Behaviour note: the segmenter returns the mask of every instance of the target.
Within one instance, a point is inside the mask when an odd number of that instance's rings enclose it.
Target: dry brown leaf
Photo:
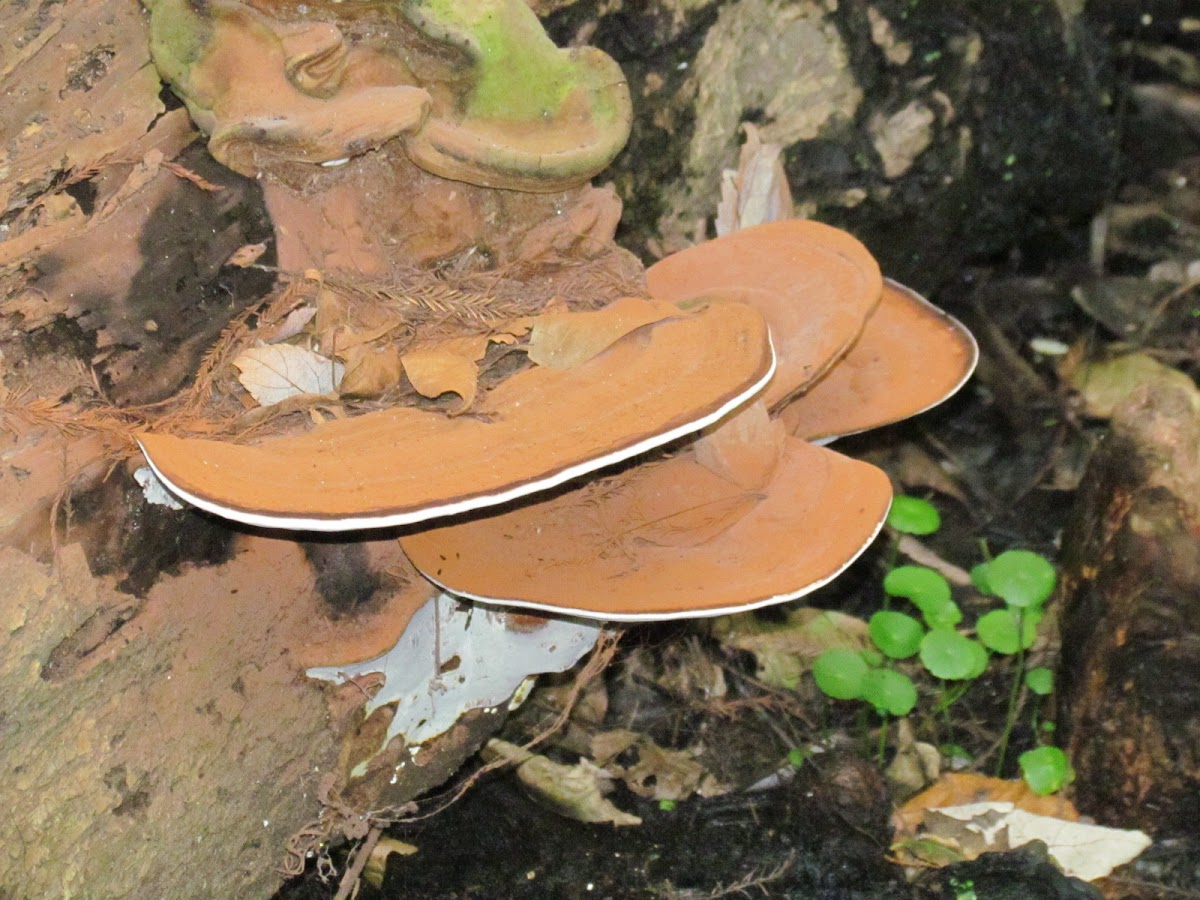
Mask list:
[[[346,371],[339,388],[340,395],[347,397],[376,398],[396,387],[400,382],[404,372],[399,349],[392,344],[378,349],[361,344],[345,355]]]
[[[707,431],[694,445],[694,451],[698,462],[709,470],[746,490],[760,490],[770,481],[782,456],[787,433],[783,421],[770,418],[764,403],[759,401],[724,419],[712,431]]]
[[[667,302],[637,298],[623,298],[600,310],[574,313],[548,312],[536,318],[529,340],[528,353],[530,360],[539,365],[563,369],[575,367],[598,355],[622,337],[639,328],[681,314],[678,308]]]
[[[226,265],[244,268],[255,263],[266,252],[266,242],[241,245],[226,261]]]
[[[465,412],[473,404],[478,388],[478,368],[476,362],[468,356],[449,350],[437,348],[413,350],[402,355],[401,361],[405,373],[415,389],[425,397],[435,398],[447,393],[454,393],[462,398],[461,403],[449,413],[453,416]]]

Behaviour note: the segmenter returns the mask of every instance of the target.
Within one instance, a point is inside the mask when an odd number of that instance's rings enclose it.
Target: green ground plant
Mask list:
[[[815,661],[812,672],[818,688],[833,700],[865,702],[883,718],[878,751],[881,760],[886,747],[887,717],[906,716],[917,707],[919,694],[914,680],[897,665],[912,659],[937,683],[932,713],[944,717],[949,733],[954,733],[949,709],[997,657],[1014,657],[1013,676],[1005,722],[997,749],[997,775],[1003,770],[1010,737],[1016,721],[1022,685],[1033,695],[1031,724],[1039,737],[1053,733],[1052,723],[1038,723],[1041,699],[1053,692],[1053,673],[1047,668],[1026,669],[1026,652],[1035,642],[1046,604],[1055,587],[1056,573],[1051,563],[1036,553],[1014,548],[976,565],[970,574],[973,584],[982,593],[1003,603],[978,617],[971,630],[963,625],[963,612],[954,599],[950,584],[940,572],[922,565],[891,566],[883,580],[883,606],[867,621],[871,647],[862,651],[842,647],[825,650]],[[1038,793],[1053,793],[1073,777],[1065,755],[1056,747],[1042,746],[1021,755],[1019,764],[1026,781]],[[900,534],[929,535],[940,529],[940,516],[934,505],[915,497],[897,496],[887,520],[894,536],[891,563]]]

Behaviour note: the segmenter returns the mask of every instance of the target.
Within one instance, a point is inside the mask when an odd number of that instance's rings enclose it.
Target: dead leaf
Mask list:
[[[1051,858],[1066,875],[1090,881],[1105,877],[1114,869],[1131,861],[1150,845],[1151,839],[1141,831],[1116,829],[1030,813],[1009,802],[984,802],[929,810],[925,817],[925,829],[929,836],[962,849],[965,858],[972,859],[983,853],[1014,849],[1034,841],[1044,841]]]
[[[766,621],[752,612],[720,617],[713,621],[712,635],[727,646],[751,652],[757,661],[756,677],[770,685],[787,689],[795,689],[816,658],[826,649],[841,647],[857,650],[865,649],[869,642],[866,622],[843,613],[806,607],[789,609],[783,622]]]
[[[260,326],[257,330],[257,339],[263,343],[276,343],[284,341],[302,332],[307,324],[313,319],[317,311],[315,307],[309,306],[303,306],[290,311],[284,319],[271,325]]]
[[[772,143],[764,144],[759,137],[758,128],[749,122],[742,125],[747,138],[741,148],[737,170],[724,170],[722,174],[721,195],[715,225],[717,236],[723,236],[740,229],[793,217],[793,202],[786,174],[780,158],[782,146]]]
[[[1165,365],[1147,354],[1131,353],[1100,361],[1086,362],[1065,367],[1062,373],[1070,386],[1080,397],[1085,415],[1097,418],[1110,418],[1116,407],[1136,390],[1144,386],[1153,391],[1158,385],[1180,384],[1190,391],[1194,390],[1194,382],[1183,372]]]
[[[255,263],[265,253],[266,247],[265,241],[241,246],[226,260],[225,265],[244,268]]]
[[[898,719],[895,754],[885,773],[895,797],[902,799],[915,795],[937,779],[941,768],[941,755],[936,747],[928,743],[916,741],[911,723],[908,717]]]
[[[376,398],[397,387],[400,383],[404,372],[399,349],[392,344],[378,349],[368,345],[358,345],[345,355],[346,373],[339,386],[339,393],[346,397]]]
[[[563,765],[494,737],[484,748],[485,757],[502,758],[518,763],[516,773],[521,782],[540,799],[567,817],[584,822],[606,822],[616,825],[641,825],[641,819],[614,806],[604,795],[611,787],[610,780],[605,772],[585,759],[573,766]]]
[[[405,373],[415,389],[425,397],[436,398],[446,393],[453,393],[462,398],[460,404],[449,413],[453,416],[465,412],[473,404],[478,388],[478,367],[475,360],[454,351],[441,348],[409,351],[400,358]]]
[[[646,736],[627,730],[614,730],[595,734],[592,740],[592,751],[597,764],[625,782],[629,789],[640,796],[656,800],[684,800],[697,793],[711,797],[723,792],[723,788],[696,758],[695,750],[672,750],[663,748]],[[615,760],[622,755],[636,755],[636,761],[628,765],[618,765]]]
[[[588,312],[547,312],[535,319],[528,346],[529,359],[538,365],[563,369],[575,367],[598,355],[618,340],[638,328],[681,314],[678,308],[667,302],[637,298],[623,298],[602,309]]]
[[[746,490],[760,490],[770,481],[782,456],[787,433],[784,423],[780,420],[770,418],[764,403],[760,400],[738,411],[735,415],[723,419],[715,429],[708,431],[693,445],[697,461],[711,471]]]
[[[1073,821],[1078,820],[1079,814],[1069,800],[1057,795],[1042,796],[1034,793],[1023,780],[1007,780],[971,773],[947,773],[928,789],[909,800],[895,814],[898,831],[915,834],[921,823],[925,811],[931,808],[955,806],[987,801],[1009,802],[1029,812]]]
[[[285,344],[250,348],[237,357],[232,363],[239,371],[238,380],[261,406],[270,406],[292,397],[304,394],[329,395],[337,389],[344,373],[344,365],[303,348]]]

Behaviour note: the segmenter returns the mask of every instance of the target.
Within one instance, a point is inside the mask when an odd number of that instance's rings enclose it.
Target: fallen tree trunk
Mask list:
[[[1200,674],[1200,413],[1200,392],[1166,380],[1140,391],[1116,411],[1111,432],[1089,464],[1064,541],[1064,605],[1060,705],[1069,754],[1078,775],[1074,790],[1078,808],[1102,821],[1140,827],[1158,835],[1193,834],[1200,809],[1200,712],[1195,687]]]

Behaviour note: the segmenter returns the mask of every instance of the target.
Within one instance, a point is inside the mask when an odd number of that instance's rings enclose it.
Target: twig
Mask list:
[[[367,835],[359,845],[354,852],[352,858],[341,879],[338,890],[334,896],[334,900],[347,900],[357,888],[359,878],[382,834],[384,828],[376,822],[371,827]]]
[[[927,547],[911,535],[905,534],[900,537],[897,546],[898,551],[917,563],[935,570],[941,574],[952,584],[962,587],[970,586],[971,582],[969,573],[960,567],[945,560],[933,550]]]

